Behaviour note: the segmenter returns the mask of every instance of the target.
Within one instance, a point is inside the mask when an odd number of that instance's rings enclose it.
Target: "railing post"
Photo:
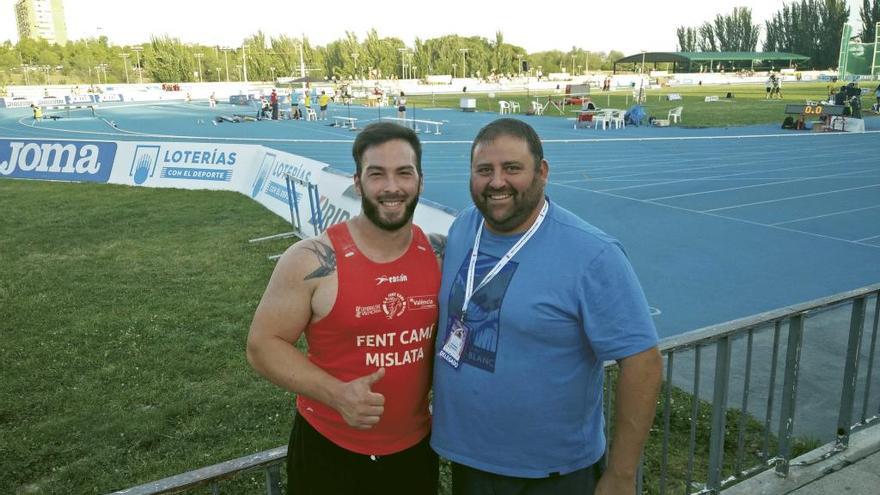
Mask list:
[[[711,424],[709,460],[709,470],[707,484],[707,488],[717,493],[721,488],[723,464],[725,427],[730,369],[731,341],[728,335],[719,340],[716,346],[716,360]]]
[[[267,495],[281,495],[281,481],[280,464],[274,464],[266,468],[266,481]]]
[[[872,378],[873,378],[873,367],[878,331],[878,326],[880,326],[880,292],[874,293],[875,302],[873,323],[871,337],[871,341],[868,353],[868,361],[864,397],[860,423],[865,423],[867,420]]]
[[[866,298],[863,296],[853,300],[847,351],[837,428],[837,447],[848,448],[851,427],[853,423],[852,419],[858,373],[860,351],[863,332],[866,306]]]
[[[791,450],[791,445],[794,423],[795,405],[797,393],[800,361],[803,336],[803,313],[798,313],[789,317],[788,339],[781,404],[779,435],[779,458],[775,469],[777,474],[783,477],[788,477]]]
[[[667,469],[669,454],[670,419],[671,413],[671,399],[673,384],[672,382],[675,352],[671,352],[667,354],[667,365],[665,385],[665,393],[663,413],[663,429],[661,459],[661,470],[659,488],[660,495],[665,495],[666,491],[667,474]]]

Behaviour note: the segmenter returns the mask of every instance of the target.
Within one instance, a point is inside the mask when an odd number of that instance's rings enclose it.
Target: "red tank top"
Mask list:
[[[302,395],[297,397],[298,412],[320,433],[339,446],[361,454],[387,455],[412,447],[428,435],[430,428],[428,402],[438,310],[437,297],[440,285],[440,271],[430,243],[417,225],[412,227],[413,234],[410,246],[403,256],[389,263],[376,263],[366,258],[356,247],[346,223],[340,223],[326,230],[336,254],[338,289],[336,299],[329,314],[305,330],[309,360],[341,381],[349,381],[372,373],[383,366],[386,375],[371,388],[385,397],[384,413],[372,429],[360,430],[349,426],[337,411],[318,401]]]

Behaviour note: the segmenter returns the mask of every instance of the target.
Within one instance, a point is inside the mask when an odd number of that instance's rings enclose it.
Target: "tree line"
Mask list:
[[[764,35],[762,49],[766,52],[778,51],[796,53],[810,57],[808,64],[814,68],[829,68],[837,65],[842,32],[851,12],[845,0],[800,0],[785,5],[763,24]],[[679,51],[690,52],[741,51],[755,52],[762,26],[753,23],[751,9],[737,6],[729,15],[719,14],[712,20],[695,27],[679,26],[676,31]],[[880,0],[863,0],[859,15],[862,22],[860,37],[865,42],[873,42],[875,34],[875,24],[880,21]]]
[[[151,82],[159,83],[237,81],[268,81],[283,77],[299,77],[304,74],[318,80],[355,80],[382,78],[403,78],[424,79],[427,75],[442,74],[457,77],[503,77],[512,75],[563,72],[582,74],[588,71],[610,70],[614,61],[624,56],[622,52],[592,52],[576,47],[566,51],[557,50],[529,53],[521,47],[507,43],[500,31],[491,39],[453,35],[429,39],[416,39],[411,47],[395,37],[381,37],[374,29],[362,39],[350,32],[324,46],[314,46],[308,38],[270,37],[260,31],[245,39],[239,47],[232,48],[183,43],[172,36],[154,37],[147,43],[131,46],[112,45],[105,36],[69,42],[63,46],[40,40],[24,39],[15,44],[9,41],[0,44],[0,85],[27,84],[38,85],[61,84],[101,84]]]

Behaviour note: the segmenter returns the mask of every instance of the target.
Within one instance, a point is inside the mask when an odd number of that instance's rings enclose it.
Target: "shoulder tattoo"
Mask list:
[[[445,251],[447,240],[446,236],[440,234],[432,233],[428,235],[429,241],[435,254],[439,258],[443,258]]]
[[[314,253],[320,265],[312,272],[305,277],[304,280],[325,277],[333,273],[336,269],[336,257],[335,252],[331,247],[319,242],[314,242],[305,248]]]

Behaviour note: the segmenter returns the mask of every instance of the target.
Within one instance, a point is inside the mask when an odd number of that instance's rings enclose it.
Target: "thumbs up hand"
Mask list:
[[[335,408],[342,416],[348,425],[358,429],[369,429],[378,423],[384,410],[385,396],[371,391],[371,387],[385,376],[385,368],[381,368],[373,373],[342,384],[337,396]]]

